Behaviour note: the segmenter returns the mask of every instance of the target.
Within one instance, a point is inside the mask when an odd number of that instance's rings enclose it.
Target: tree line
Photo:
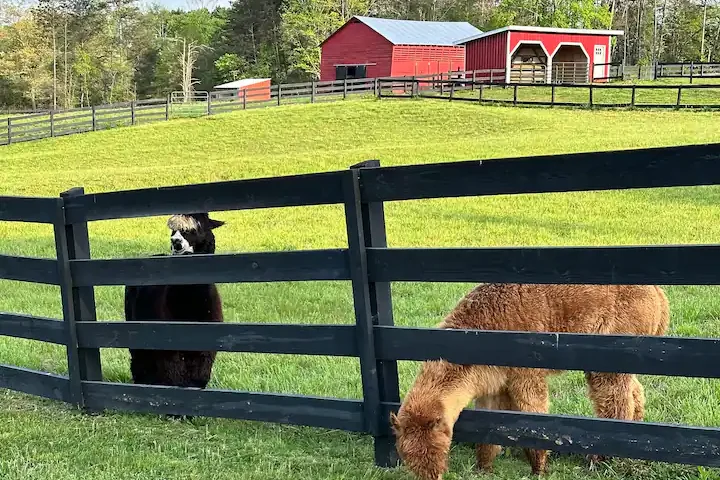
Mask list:
[[[437,21],[468,21],[484,31],[512,24],[576,28],[614,28],[626,31],[613,45],[613,61],[631,64],[684,61],[720,61],[720,9],[715,0],[235,0],[227,7],[215,7],[210,0],[191,0],[187,9],[170,10],[157,5],[141,9],[136,0],[39,0],[32,6],[23,5],[22,0],[0,0],[0,109],[67,108],[165,96],[172,91],[211,90],[216,84],[246,77],[270,77],[275,82],[307,81],[319,77],[320,43],[354,15]]]

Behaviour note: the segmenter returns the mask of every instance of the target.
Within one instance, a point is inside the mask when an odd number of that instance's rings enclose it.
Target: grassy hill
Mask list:
[[[714,142],[720,142],[720,113],[558,110],[507,108],[429,101],[356,101],[329,104],[289,106],[101,132],[0,148],[0,195],[54,195],[76,185],[92,192],[344,169],[362,160],[375,158],[388,165]],[[84,416],[63,405],[0,391],[0,478],[47,479],[309,479],[408,479],[405,471],[381,471],[372,466],[371,439],[343,433],[215,419],[178,422],[147,415]],[[720,188],[714,187],[638,191],[508,196],[389,203],[386,210],[390,246],[586,245],[716,243],[720,237]],[[361,390],[358,361],[349,359],[220,353],[211,387],[360,398]],[[216,213],[228,225],[217,231],[219,252],[327,248],[347,245],[343,215],[339,205]],[[353,319],[350,282],[289,283],[222,285],[227,321],[306,323],[352,323]],[[643,376],[648,398],[647,420],[720,427],[720,381]],[[132,257],[167,251],[169,241],[163,218],[94,222],[90,229],[93,257]],[[439,321],[472,284],[393,284],[395,315],[397,324],[431,326]],[[720,301],[713,287],[671,287],[672,335],[720,337]],[[550,479],[631,478],[720,478],[717,471],[623,460],[589,473],[580,457],[552,458]],[[0,310],[60,317],[59,291],[55,288],[0,281]],[[0,362],[61,373],[66,371],[64,349],[24,340],[0,338]],[[0,253],[53,257],[55,244],[49,227],[0,222]],[[573,372],[552,380],[552,412],[591,415],[581,373]],[[119,320],[123,317],[121,288],[97,288],[98,314],[102,320]],[[103,351],[104,374],[109,381],[130,381],[127,352]],[[453,451],[450,479],[474,479],[472,449],[462,445]],[[494,478],[506,480],[530,476],[523,457],[499,458]],[[411,382],[418,364],[403,361],[401,368],[403,390]]]

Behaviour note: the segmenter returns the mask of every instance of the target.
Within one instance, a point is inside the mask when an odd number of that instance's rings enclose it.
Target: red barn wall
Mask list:
[[[391,76],[403,76],[424,75],[440,73],[451,71],[465,70],[465,46],[426,46],[404,45],[397,45],[393,48]]]
[[[466,70],[502,69],[506,69],[507,45],[508,32],[503,32],[466,43]]]
[[[549,33],[527,32],[510,32],[509,41],[509,51],[512,52],[516,48],[518,44],[524,41],[529,42],[542,42],[549,56],[552,57],[561,44],[581,44],[589,58],[589,70],[591,77],[594,70],[594,49],[596,45],[604,45],[606,49],[604,63],[609,63],[610,59],[610,36],[604,35],[569,34]],[[603,76],[607,76],[609,67],[605,66]]]
[[[393,45],[383,37],[359,21],[355,21],[347,24],[326,41],[323,45],[321,51],[321,81],[336,80],[335,64],[375,64],[366,66],[366,76],[372,78],[392,75],[391,66],[393,55]]]

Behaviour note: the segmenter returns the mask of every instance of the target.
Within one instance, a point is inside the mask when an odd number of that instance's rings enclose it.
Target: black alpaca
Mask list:
[[[221,298],[215,284],[197,284],[195,285],[171,285],[127,286],[125,290],[125,316],[127,321],[178,321],[223,322]],[[216,355],[215,351],[169,351],[130,349],[131,363],[131,373],[135,384],[142,384],[205,388],[210,380],[213,365]],[[210,219],[207,213],[196,213],[187,215],[174,215],[166,223],[171,231],[171,250],[173,255],[210,254],[215,253],[215,238],[212,230],[221,226],[225,223]]]

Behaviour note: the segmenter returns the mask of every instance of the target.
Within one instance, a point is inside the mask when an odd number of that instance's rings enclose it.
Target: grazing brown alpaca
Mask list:
[[[669,324],[669,305],[663,289],[653,286],[541,285],[519,284],[483,284],[471,291],[440,324],[438,328],[638,335],[664,335]],[[553,370],[453,364],[441,361],[426,361],[397,414],[390,415],[398,452],[408,469],[424,480],[438,480],[446,470],[454,425],[461,411],[475,398],[477,407],[541,413],[547,413],[549,408],[547,375],[561,372]],[[645,398],[643,388],[635,375],[587,372],[588,391],[598,417],[638,421],[643,419]],[[486,471],[491,470],[493,461],[500,449],[499,445],[477,445],[477,467]],[[542,474],[546,469],[547,451],[525,449],[534,474]]]

